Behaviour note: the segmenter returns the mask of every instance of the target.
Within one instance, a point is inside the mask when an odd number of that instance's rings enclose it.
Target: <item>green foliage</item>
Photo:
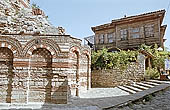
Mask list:
[[[118,68],[122,70],[125,70],[131,62],[137,61],[136,60],[139,53],[137,49],[137,51],[133,51],[127,50],[129,51],[120,50],[120,52],[107,52],[108,50],[104,48],[103,49],[92,53],[92,69],[107,69]],[[152,55],[151,62],[152,67],[151,68],[147,68],[146,73],[146,75],[153,79],[159,77],[159,72],[160,68],[164,68],[164,62],[167,57],[170,56],[170,52],[166,51],[158,51],[158,47],[157,45],[153,46],[141,45],[142,46],[138,49],[140,50],[144,50],[151,55]]]
[[[164,62],[165,64],[165,59],[169,57],[170,53],[170,52],[166,51],[167,50],[162,51],[158,51],[158,47],[155,43],[154,47],[144,45],[140,46],[142,47],[140,48],[148,52],[153,55],[152,62],[151,61],[152,68],[147,68],[146,73],[151,79],[158,78],[160,74],[159,71],[161,68],[164,69],[164,64],[165,66]]]
[[[120,52],[114,52],[116,53],[111,52],[107,52],[108,50],[104,48],[103,49],[96,52],[93,52],[92,55],[92,68],[103,69],[108,69],[115,68],[113,67],[119,68],[123,70],[127,68],[128,64],[133,61],[137,61],[136,60],[138,53],[137,51],[129,51],[131,50],[125,51],[121,50]]]
[[[154,56],[152,59],[152,67],[154,68],[161,69],[159,68],[164,68],[164,62],[167,57],[168,59],[168,57],[170,54],[170,52],[166,51],[160,51],[156,50],[158,49],[158,45],[157,47],[156,43],[154,47],[143,45],[142,44],[140,49],[145,50],[147,52],[148,52]]]
[[[146,76],[148,76],[152,79],[158,78],[160,74],[161,73],[159,73],[157,68],[150,68],[148,67],[146,71]]]
[[[97,52],[93,52],[92,55],[92,67],[95,68],[105,68],[107,63],[108,53],[107,54],[107,49],[102,49],[104,50],[100,50]]]

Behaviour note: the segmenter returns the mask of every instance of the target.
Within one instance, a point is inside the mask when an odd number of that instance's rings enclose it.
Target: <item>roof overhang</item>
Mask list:
[[[162,36],[163,38],[167,27],[167,25],[163,25],[162,27],[161,25],[161,33],[164,35]]]
[[[109,23],[101,25],[95,27],[91,27],[92,31],[94,32],[105,29],[111,28],[117,25],[122,24],[136,22],[146,20],[148,20],[160,18],[160,24],[161,22],[160,26],[162,24],[164,16],[166,11],[164,10],[158,10],[160,11],[156,11],[142,14],[133,16],[126,17],[118,19],[112,20],[111,23]]]

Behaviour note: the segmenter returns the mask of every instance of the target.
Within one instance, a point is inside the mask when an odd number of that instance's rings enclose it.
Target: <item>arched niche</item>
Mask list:
[[[29,66],[28,79],[29,77],[28,98],[28,102],[38,102],[36,103],[42,102],[51,103],[51,94],[53,74],[52,73],[52,56],[50,52],[50,51],[45,48],[38,48],[34,50],[33,51],[30,57]]]
[[[1,84],[0,89],[0,103],[11,103],[12,91],[13,74],[13,60],[14,56],[12,51],[9,48],[5,47],[0,47],[0,86]]]
[[[77,47],[72,47],[70,50],[70,61],[71,59],[70,64],[71,64],[70,67],[71,65],[70,69],[71,67],[72,72],[68,74],[68,75],[72,76],[70,77],[72,82],[71,83],[70,88],[71,86],[71,95],[74,96],[79,96],[79,70],[80,66],[79,61],[80,55],[79,48]]]
[[[87,81],[83,83],[87,84],[85,86],[87,89],[88,91],[91,86],[90,81],[90,75],[91,77],[90,72],[90,57],[87,51],[84,51],[81,56],[82,66],[82,68],[81,66],[83,73],[82,71],[83,75],[80,76],[84,76],[86,80]]]

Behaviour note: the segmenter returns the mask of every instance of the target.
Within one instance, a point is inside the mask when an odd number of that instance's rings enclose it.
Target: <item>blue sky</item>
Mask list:
[[[45,13],[49,18],[49,21],[55,26],[61,26],[65,28],[67,33],[73,36],[81,39],[90,35],[94,34],[91,29],[92,26],[94,26],[102,24],[111,22],[112,19],[115,19],[123,17],[124,15],[128,16],[146,13],[148,12],[155,11],[162,9],[164,9],[167,11],[169,0],[31,0],[31,3],[36,3]],[[164,45],[170,49],[170,27],[169,29],[170,23],[170,8],[167,14],[166,12],[166,15],[163,24],[167,24],[168,26],[166,32],[165,37],[167,40]]]

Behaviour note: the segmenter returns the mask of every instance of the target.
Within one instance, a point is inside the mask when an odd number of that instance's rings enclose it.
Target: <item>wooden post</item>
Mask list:
[[[151,67],[151,60],[149,56],[148,59],[148,67]]]

